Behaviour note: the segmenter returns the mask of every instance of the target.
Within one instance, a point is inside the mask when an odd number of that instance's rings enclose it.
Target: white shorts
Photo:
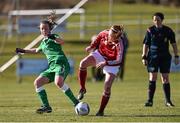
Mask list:
[[[117,74],[119,71],[120,66],[107,66],[107,65],[103,67],[103,72],[104,74],[109,73],[113,73],[111,74],[117,75]],[[101,62],[105,62],[106,61],[103,57],[99,52],[98,50],[94,50],[96,51],[90,53],[95,59],[96,61],[96,65],[100,63]]]

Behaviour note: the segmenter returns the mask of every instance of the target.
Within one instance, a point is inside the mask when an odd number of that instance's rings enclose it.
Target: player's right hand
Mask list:
[[[25,53],[25,50],[20,48],[16,48],[15,52],[18,53]]]
[[[143,65],[147,66],[147,60],[143,59],[142,60]]]
[[[89,52],[93,51],[92,50],[91,46],[87,46],[89,47],[86,47],[86,51]]]

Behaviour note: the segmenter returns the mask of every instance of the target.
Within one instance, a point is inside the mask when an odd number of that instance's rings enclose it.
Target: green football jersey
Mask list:
[[[41,43],[37,49],[37,51],[41,51],[42,52],[46,55],[48,62],[48,63],[50,66],[52,62],[53,63],[57,64],[63,62],[68,62],[68,61],[64,53],[60,44],[56,43],[56,41],[48,37],[46,38],[44,38],[41,42]],[[59,36],[57,34],[51,34],[51,36],[53,35],[54,38],[59,38]]]

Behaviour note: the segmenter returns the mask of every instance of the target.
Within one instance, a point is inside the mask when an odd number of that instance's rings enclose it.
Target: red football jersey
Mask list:
[[[123,52],[124,48],[123,43],[120,37],[119,40],[115,43],[113,43],[109,44],[108,42],[108,38],[109,30],[105,30],[101,32],[97,35],[97,36],[95,40],[91,42],[91,48],[97,49],[107,62],[107,65],[113,66],[120,65],[120,64],[122,60]]]

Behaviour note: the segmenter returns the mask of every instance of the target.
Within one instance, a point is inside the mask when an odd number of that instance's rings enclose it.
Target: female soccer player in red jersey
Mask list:
[[[78,98],[79,100],[83,99],[84,95],[86,92],[85,84],[87,73],[87,67],[91,66],[95,66],[97,68],[103,68],[103,73],[105,74],[104,91],[103,96],[102,94],[101,104],[99,110],[96,115],[97,116],[103,116],[104,114],[104,110],[107,104],[110,97],[111,92],[111,88],[113,81],[115,78],[119,70],[120,65],[122,60],[124,47],[123,48],[123,43],[121,39],[121,35],[123,32],[123,27],[119,25],[114,25],[109,29],[105,30],[99,33],[97,36],[86,49],[87,52],[90,52],[90,54],[82,60],[81,61],[79,67],[79,71],[78,75],[79,81],[81,88],[79,92]]]

